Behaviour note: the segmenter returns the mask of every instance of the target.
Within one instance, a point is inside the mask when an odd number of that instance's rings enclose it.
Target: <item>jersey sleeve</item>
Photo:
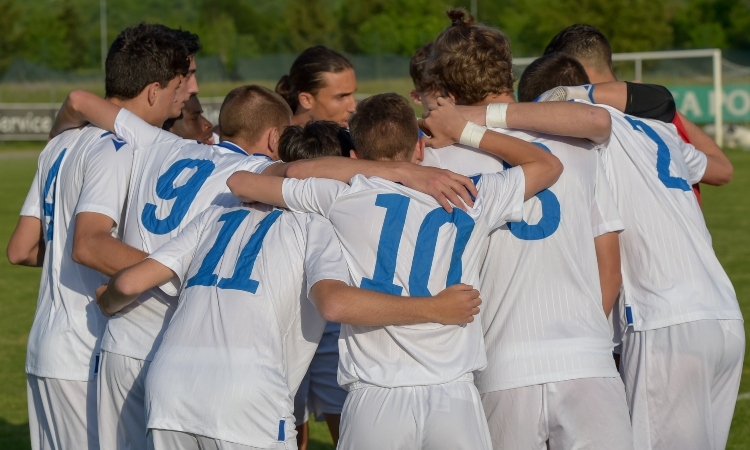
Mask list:
[[[265,169],[270,166],[277,163],[281,163],[281,161],[274,161],[269,158],[265,156],[261,156],[251,155],[244,162],[239,165],[238,169],[258,174],[262,174]]]
[[[91,149],[86,161],[84,177],[80,195],[75,211],[76,215],[83,212],[93,212],[105,215],[112,219],[118,225],[120,221],[128,192],[133,156],[132,148],[128,145],[118,146],[109,135],[101,138]]]
[[[482,214],[490,229],[496,229],[508,222],[517,222],[523,219],[523,208],[525,188],[525,177],[522,167],[518,166],[496,173],[482,174],[478,186],[478,199],[481,199],[483,207]]]
[[[21,209],[20,216],[26,216],[35,217],[39,219],[42,218],[39,179],[38,169],[33,179],[31,186]]]
[[[329,220],[311,213],[307,226],[307,234],[305,256],[305,270],[307,281],[307,292],[309,297],[309,292],[313,285],[319,281],[327,279],[341,281],[350,285],[350,277],[347,263],[341,249],[339,240],[332,225]]]
[[[688,170],[688,183],[691,185],[698,183],[703,177],[707,168],[708,159],[706,155],[691,144],[684,142],[680,137],[674,140],[679,147],[681,152],[684,157]]]
[[[619,213],[611,188],[607,179],[601,157],[597,152],[597,171],[594,197],[591,203],[591,208],[590,213],[592,230],[595,237],[611,232],[618,232],[623,230],[624,226]]]
[[[171,289],[180,287],[184,282],[191,262],[194,259],[203,226],[204,217],[210,212],[207,211],[194,219],[176,236],[160,247],[147,257],[162,264],[172,270],[176,275],[179,280],[172,280],[159,287],[164,291],[171,296],[177,294]]]
[[[330,211],[337,198],[346,193],[349,189],[349,185],[335,180],[320,178],[310,178],[302,180],[288,178],[284,180],[282,190],[284,200],[288,207],[292,211],[314,213],[319,214],[327,218]]]
[[[179,137],[167,131],[149,124],[133,113],[123,107],[118,114],[114,123],[115,133],[136,150],[143,148],[147,148],[159,143],[179,140]]]

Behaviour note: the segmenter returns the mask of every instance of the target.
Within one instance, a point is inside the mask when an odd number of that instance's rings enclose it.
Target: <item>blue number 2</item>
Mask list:
[[[507,226],[512,235],[519,239],[526,240],[540,240],[548,237],[555,233],[559,226],[561,218],[561,213],[559,200],[553,192],[545,188],[534,196],[541,202],[542,212],[542,216],[538,223],[534,225],[530,225],[524,220],[517,222],[508,222]],[[531,142],[544,150],[550,152],[549,148],[543,144],[536,142]],[[506,169],[511,167],[506,163],[502,163]]]
[[[187,213],[190,206],[202,186],[211,174],[215,166],[210,160],[183,159],[175,162],[157,181],[156,193],[159,198],[166,200],[175,199],[172,209],[167,217],[163,219],[157,218],[156,213],[157,206],[150,203],[146,204],[141,216],[141,220],[144,226],[149,232],[159,235],[166,234],[177,228]],[[184,185],[177,187],[173,186],[176,180],[185,170],[196,169],[195,173],[190,177]]]
[[[690,187],[685,179],[671,176],[669,172],[669,168],[671,160],[671,155],[668,147],[658,134],[649,126],[645,123],[625,115],[625,119],[633,126],[634,130],[641,131],[648,137],[657,144],[657,162],[656,167],[659,180],[668,188],[675,189],[679,189],[685,191],[691,191]]]
[[[462,256],[474,227],[474,221],[464,212],[456,208],[452,213],[447,213],[440,207],[426,215],[418,234],[409,280],[410,296],[427,296],[431,295],[427,287],[440,228],[446,224],[452,224],[458,228],[445,287],[460,283],[462,272]],[[401,295],[402,287],[393,284],[398,252],[410,199],[400,194],[379,194],[376,198],[376,205],[387,209],[378,247],[374,273],[372,279],[362,278],[361,288],[373,290],[394,295]]]
[[[242,290],[253,294],[258,290],[259,282],[250,278],[256,260],[261,248],[264,239],[270,228],[281,215],[281,211],[275,210],[265,217],[257,226],[255,231],[241,251],[231,277],[218,280],[218,276],[214,273],[232,237],[246,217],[251,213],[247,210],[241,209],[223,214],[218,220],[223,224],[212,247],[206,255],[197,273],[187,280],[186,288],[194,286],[216,286],[221,289]]]
[[[67,149],[64,149],[49,169],[45,182],[44,189],[44,196],[43,200],[44,204],[44,213],[45,219],[49,217],[46,236],[47,241],[53,240],[54,222],[55,200],[58,174],[61,164]],[[47,202],[47,197],[51,197],[51,202]]]

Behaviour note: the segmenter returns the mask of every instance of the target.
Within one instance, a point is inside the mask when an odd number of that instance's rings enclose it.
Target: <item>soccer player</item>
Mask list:
[[[353,66],[343,55],[324,46],[318,45],[305,50],[299,55],[291,66],[289,74],[282,77],[276,86],[276,90],[288,103],[294,113],[293,124],[303,124],[312,120],[325,120],[337,122],[344,127],[348,127],[348,120],[354,111],[356,106],[354,94],[357,89],[357,82]]]
[[[410,98],[417,104],[426,108],[428,104],[433,104],[438,96],[440,96],[439,88],[429,76],[425,69],[428,59],[433,48],[433,42],[429,42],[416,50],[410,61],[409,72],[414,85],[414,89],[410,91]]]
[[[26,367],[32,449],[98,448],[96,399],[100,341],[107,321],[93,302],[96,288],[119,269],[142,259],[146,255],[123,244],[117,238],[123,230],[122,219],[133,155],[131,147],[110,132],[93,126],[80,129],[70,130],[51,140],[40,156],[36,175],[21,212],[21,218],[8,246],[8,256],[11,263],[43,267],[38,304],[29,339]],[[149,124],[160,125],[170,115],[177,98],[177,90],[189,67],[187,49],[174,41],[172,35],[152,25],[140,25],[125,30],[115,39],[107,55],[105,89],[108,100],[101,101],[112,107],[118,105],[130,107]]]
[[[524,204],[523,222],[509,224],[491,235],[490,248],[484,261],[480,291],[485,298],[482,320],[488,355],[488,366],[476,379],[489,425],[493,448],[572,448],[585,446],[613,449],[633,449],[633,444],[624,389],[614,364],[607,317],[617,297],[621,283],[618,236],[623,227],[595,145],[582,140],[516,131],[500,130],[549,151],[560,159],[566,169],[556,183]],[[514,104],[512,65],[509,40],[501,31],[475,23],[465,10],[455,8],[447,13],[454,23],[436,38],[428,70],[439,87],[463,105],[486,105],[478,110],[505,111],[508,128],[517,126],[512,114],[517,107],[530,106]],[[500,171],[510,163],[464,146],[427,149],[425,161],[466,174]],[[537,130],[545,126],[544,116],[537,116]],[[583,117],[578,115],[579,127],[587,128]]]
[[[227,183],[241,199],[268,202],[297,211],[314,212],[330,219],[340,239],[355,286],[396,295],[426,295],[459,282],[477,282],[490,231],[519,218],[524,200],[554,182],[563,168],[554,156],[531,144],[497,134],[467,122],[456,113],[447,135],[454,139],[468,140],[493,150],[518,167],[503,172],[475,177],[478,191],[474,205],[467,213],[457,209],[448,214],[431,199],[403,186],[377,178],[353,177],[349,185],[337,181],[321,179],[295,180],[238,172]],[[473,381],[473,373],[485,367],[486,357],[479,321],[460,327],[429,324],[404,327],[365,327],[349,325],[343,326],[338,382],[349,391],[342,416],[340,449],[411,448],[490,449],[487,426]],[[358,158],[374,160],[420,161],[424,145],[417,137],[417,124],[407,100],[395,94],[379,94],[360,102],[349,124]]]
[[[711,151],[701,152],[681,139],[672,125],[653,120],[636,118],[604,105],[612,116],[613,130],[609,143],[600,149],[611,186],[626,229],[620,236],[623,267],[623,296],[615,314],[624,331],[620,372],[625,386],[631,414],[636,448],[653,449],[682,448],[722,449],[726,444],[741,376],[745,344],[742,317],[732,285],[712,249],[711,239],[697,201],[689,186],[698,182],[720,185],[730,181],[733,170],[731,163],[716,145]],[[549,75],[539,71],[535,76],[545,78]],[[592,99],[598,101],[596,87]]]
[[[202,115],[203,111],[197,95],[191,95],[182,108],[180,116],[176,118],[171,118],[163,124],[163,129],[185,139],[192,139],[205,144],[211,145],[215,144],[212,124]]]

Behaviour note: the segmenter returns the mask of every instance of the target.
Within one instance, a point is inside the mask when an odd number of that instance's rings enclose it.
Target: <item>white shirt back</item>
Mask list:
[[[123,108],[114,125],[118,135],[134,146],[134,159],[124,229],[123,242],[150,254],[178,234],[188,223],[211,205],[235,206],[240,201],[230,193],[225,180],[237,170],[261,171],[273,162],[266,156],[249,156],[237,148],[204,145],[192,140],[186,140],[149,124]],[[101,345],[104,350],[138,359],[151,360],[176,306],[176,290],[152,289],[140,296],[137,300],[110,319]]]
[[[294,428],[293,397],[313,356],[325,324],[307,297],[308,288],[321,279],[335,279],[349,283],[349,273],[338,242],[329,222],[318,216],[285,212],[260,204],[247,207],[211,207],[191,222],[174,238],[149,257],[172,269],[178,275],[183,287],[177,309],[149,370],[146,382],[146,404],[149,428],[183,431],[258,448],[270,448]]]
[[[707,166],[707,156],[680,138],[674,125],[625,115],[613,108],[597,105],[606,108],[612,116],[612,135],[607,145],[601,148],[602,160],[626,229],[620,236],[624,293],[618,313],[623,330],[630,321],[635,330],[648,330],[697,320],[716,319],[742,319],[735,292],[712,247],[711,238],[699,205],[690,187],[702,178]]]
[[[507,224],[491,235],[489,251],[483,265],[480,292],[484,301],[482,319],[488,354],[488,366],[475,380],[480,393],[586,377],[616,377],[608,322],[603,310],[594,238],[604,233],[618,231],[623,228],[598,154],[592,145],[580,139],[564,138],[506,130],[495,130],[535,144],[551,152],[563,162],[564,170],[555,185],[524,202],[523,222]],[[503,168],[503,161],[479,150],[461,146],[450,146],[439,149],[426,149],[425,163],[469,175]]]
[[[87,126],[80,130],[69,130],[49,142],[39,157],[37,172],[20,215],[35,217],[41,220],[46,247],[36,313],[29,336],[26,366],[26,372],[35,376],[81,381],[91,380],[96,370],[100,340],[107,322],[95,302],[95,290],[108,281],[108,277],[94,270],[74,262],[72,258],[73,238],[77,213],[92,212],[106,215],[116,222],[111,235],[118,236],[126,197],[133,154],[131,148],[111,134],[93,126]]]
[[[338,236],[356,286],[395,295],[426,296],[437,294],[448,286],[460,283],[478,286],[480,265],[485,256],[489,233],[506,222],[520,219],[525,183],[522,168],[517,168],[498,174],[489,174],[476,178],[479,193],[474,207],[466,213],[456,208],[452,214],[445,212],[433,198],[392,182],[377,178],[353,177],[350,185],[326,179],[284,180],[283,189],[284,199],[291,210],[318,213],[330,219]],[[359,381],[385,387],[439,384],[452,381],[468,373],[483,369],[487,362],[479,320],[465,326],[445,326],[438,324],[421,324],[409,326],[366,327],[342,325],[340,340],[339,384],[343,386]]]

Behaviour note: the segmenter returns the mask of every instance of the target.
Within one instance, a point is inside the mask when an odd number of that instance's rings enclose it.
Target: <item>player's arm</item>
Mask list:
[[[707,156],[707,166],[704,175],[699,182],[717,186],[723,185],[731,181],[733,174],[733,165],[713,139],[704,132],[696,125],[683,116],[682,114],[678,113],[690,140],[690,143]]]
[[[97,303],[105,316],[112,316],[134,301],[139,295],[147,290],[165,283],[174,277],[175,273],[168,267],[153,259],[145,259],[133,266],[117,272],[110,280],[105,291],[98,296]]]
[[[463,204],[473,205],[472,196],[477,196],[476,188],[469,178],[443,169],[421,166],[407,162],[379,161],[372,161],[338,157],[322,157],[306,160],[301,160],[285,164],[273,164],[263,171],[263,175],[274,175],[300,179],[313,178],[325,178],[332,179],[347,183],[355,176],[360,174],[369,177],[375,176],[403,184],[403,185],[431,196],[449,212],[451,212],[454,204],[464,209]]]
[[[72,253],[72,261],[98,271],[110,277],[120,270],[138,263],[148,256],[148,253],[129,246],[111,235],[111,231],[115,224],[114,220],[106,215],[93,212],[80,212],[76,216]]]
[[[483,106],[456,106],[466,119],[478,124],[496,128],[509,128],[537,132],[554,135],[574,137],[588,139],[597,143],[602,143],[609,138],[611,130],[611,117],[607,111],[591,105],[569,102],[552,102],[548,103],[514,103],[506,104],[500,103]]]
[[[622,282],[620,259],[620,252],[618,232],[608,232],[594,238],[595,250],[597,259],[599,274],[602,296],[602,306],[606,316],[609,316],[618,297]]]
[[[323,318],[330,321],[362,326],[407,325],[421,323],[440,323],[444,325],[460,325],[472,322],[478,313],[481,302],[478,291],[467,285],[460,284],[449,287],[433,297],[401,297],[348,286],[345,282],[334,280],[321,280],[314,284],[310,291],[310,298]]]
[[[258,202],[279,207],[287,208],[287,206],[282,193],[282,189],[285,178],[281,176],[270,175],[262,174],[242,170],[236,172],[229,177],[227,181],[227,185],[232,193],[239,199],[244,202],[251,203]],[[277,166],[279,164],[275,164],[269,167]]]
[[[30,216],[20,216],[18,223],[9,241],[6,252],[9,262],[14,265],[22,265],[34,267],[39,267],[43,265],[45,250],[45,242],[43,236],[42,222],[39,218]]]
[[[437,105],[431,105],[429,113],[422,123],[430,131],[432,138],[426,138],[426,143],[433,147],[440,147],[458,142],[475,147],[497,156],[512,166],[522,166],[525,179],[525,187],[524,198],[527,199],[535,195],[540,191],[549,187],[556,182],[563,170],[562,164],[555,156],[528,142],[486,129],[466,120],[449,100],[438,98]]]
[[[49,134],[49,138],[51,139],[69,129],[78,128],[85,125],[90,122],[100,128],[113,132],[116,118],[122,108],[94,94],[84,91],[77,90],[71,92],[62,105],[54,122]]]

